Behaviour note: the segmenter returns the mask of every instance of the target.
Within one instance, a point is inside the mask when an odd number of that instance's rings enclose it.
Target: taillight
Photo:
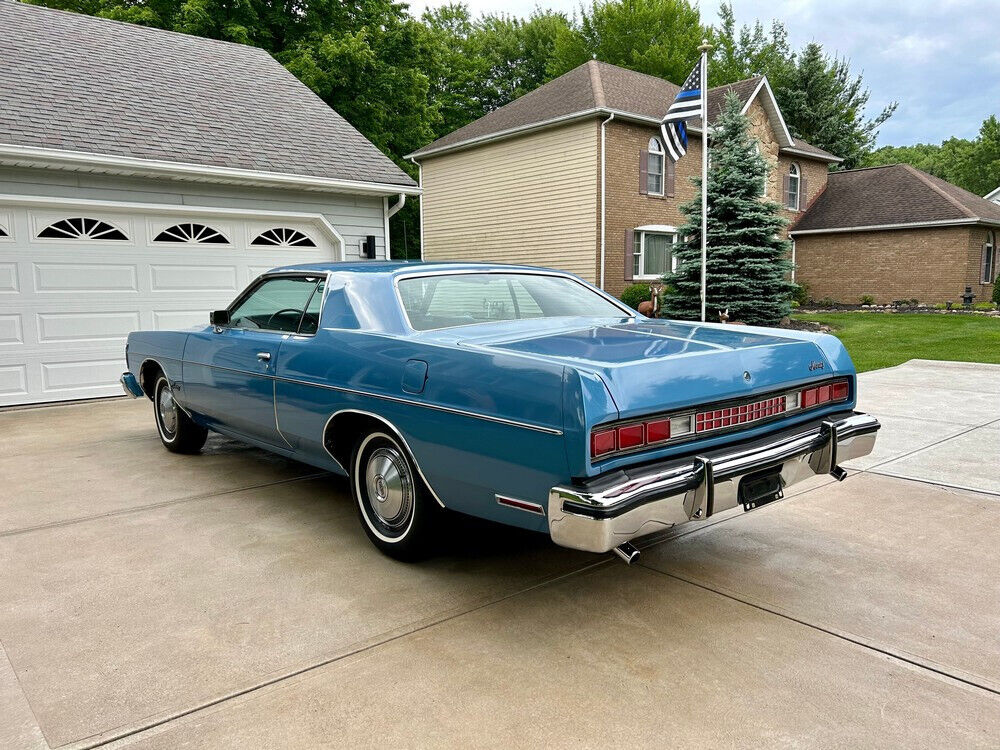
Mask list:
[[[849,382],[844,380],[834,382],[808,388],[801,390],[799,394],[799,402],[802,408],[817,406],[827,403],[847,400],[849,393]]]
[[[594,431],[591,435],[591,453],[592,457],[596,457],[616,451],[616,429],[606,429],[599,431]]]
[[[590,438],[591,458],[595,459],[613,454],[633,452],[644,447],[685,439],[695,435],[747,426],[758,422],[826,404],[845,401],[850,396],[850,384],[848,380],[838,380],[741,403],[721,406],[705,410],[670,416],[659,415],[644,421],[633,421],[616,425],[606,425],[592,431]]]
[[[644,425],[640,423],[617,428],[618,450],[626,450],[641,446],[645,444],[645,436]]]

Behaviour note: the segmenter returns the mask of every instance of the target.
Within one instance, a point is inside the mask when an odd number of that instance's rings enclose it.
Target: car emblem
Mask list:
[[[743,375],[743,379],[747,382],[750,382],[752,378],[751,373],[748,371],[744,371]]]
[[[810,362],[808,369],[811,371],[820,370],[824,369],[825,364],[821,361]]]

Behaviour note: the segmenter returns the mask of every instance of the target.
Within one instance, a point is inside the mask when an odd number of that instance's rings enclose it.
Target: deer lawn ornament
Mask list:
[[[660,295],[662,288],[662,284],[654,284],[650,286],[651,296],[650,300],[641,302],[638,307],[639,313],[647,317],[655,318],[658,317],[660,306]]]

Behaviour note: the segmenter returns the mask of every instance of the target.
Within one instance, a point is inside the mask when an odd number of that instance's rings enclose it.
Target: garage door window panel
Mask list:
[[[287,227],[276,227],[260,233],[249,243],[254,246],[281,247],[316,247],[316,243],[307,235],[299,230]]]
[[[125,241],[129,239],[124,232],[107,222],[99,219],[87,217],[72,217],[57,221],[47,226],[38,233],[38,239],[63,239],[109,241]]]
[[[316,277],[297,277],[266,278],[230,309],[230,325],[235,328],[283,333],[297,333],[307,317],[320,280]],[[315,317],[318,323],[318,310]]]
[[[198,223],[180,223],[167,228],[158,233],[154,238],[154,242],[163,243],[223,244],[229,244],[229,240],[219,231],[209,226]]]

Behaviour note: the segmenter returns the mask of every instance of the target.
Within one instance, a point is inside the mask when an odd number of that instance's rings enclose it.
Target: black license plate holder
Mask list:
[[[741,479],[738,489],[739,500],[742,504],[746,512],[782,498],[784,484],[780,471],[780,466],[765,472],[745,476]]]

